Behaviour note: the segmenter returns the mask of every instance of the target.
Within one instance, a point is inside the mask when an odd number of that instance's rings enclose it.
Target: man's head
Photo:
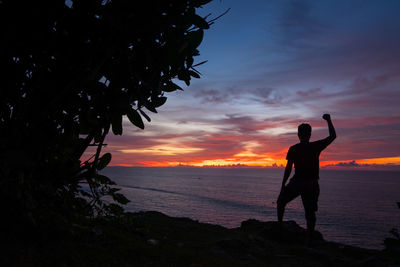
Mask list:
[[[303,123],[298,126],[298,136],[301,142],[308,142],[311,136],[311,133],[312,129],[310,125],[305,123]]]

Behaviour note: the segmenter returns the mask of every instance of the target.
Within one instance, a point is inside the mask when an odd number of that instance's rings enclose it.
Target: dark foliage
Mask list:
[[[85,218],[97,216],[117,215],[123,211],[120,205],[128,202],[110,179],[97,173],[111,161],[111,154],[100,155],[104,139],[110,130],[116,135],[123,134],[122,119],[125,114],[132,124],[144,129],[143,117],[150,121],[147,111],[156,113],[158,108],[166,102],[167,98],[164,93],[182,89],[172,81],[176,78],[189,85],[192,77],[199,78],[199,73],[194,68],[194,57],[199,55],[197,48],[202,41],[204,29],[208,29],[211,23],[196,14],[196,9],[212,0],[146,0],[141,1],[121,0],[46,0],[42,1],[4,0],[0,2],[0,31],[2,40],[0,46],[0,199],[6,219],[11,224],[21,223],[32,226],[55,225],[65,229]],[[82,156],[90,145],[97,148],[90,160],[82,161]]]

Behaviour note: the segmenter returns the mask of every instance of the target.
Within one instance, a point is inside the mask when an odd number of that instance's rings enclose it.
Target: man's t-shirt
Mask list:
[[[324,139],[313,142],[303,143],[299,143],[290,147],[286,159],[294,161],[295,170],[295,174],[293,178],[297,179],[301,179],[310,180],[319,179],[319,156],[322,150],[324,150],[331,142],[328,137]]]

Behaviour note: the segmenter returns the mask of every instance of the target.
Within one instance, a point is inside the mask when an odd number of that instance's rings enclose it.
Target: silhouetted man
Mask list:
[[[309,142],[312,128],[309,124],[302,124],[298,126],[298,136],[300,140],[298,144],[291,146],[287,154],[287,164],[285,170],[280,193],[277,203],[277,210],[278,220],[281,226],[286,204],[288,203],[300,195],[303,203],[307,223],[308,237],[311,238],[315,227],[316,219],[315,213],[318,208],[319,186],[318,182],[319,176],[319,155],[336,137],[336,133],[329,114],[324,114],[323,119],[327,121],[329,130],[329,135],[327,138],[313,142]],[[293,163],[295,168],[295,173],[288,184],[285,185],[291,173]]]

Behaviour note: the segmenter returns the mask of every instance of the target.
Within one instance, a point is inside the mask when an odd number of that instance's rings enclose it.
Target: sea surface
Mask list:
[[[213,168],[196,168],[174,167],[167,168],[147,167],[109,167],[102,171],[122,188],[122,192],[131,202],[127,204],[126,210],[134,212],[154,210],[159,211],[170,216],[187,217],[203,222],[221,225],[230,228],[239,227],[242,221],[252,218],[264,221],[276,220],[276,200],[279,192],[284,169]],[[382,171],[346,171],[320,170],[320,195],[316,229],[320,231],[326,240],[368,248],[383,249],[383,239],[392,235],[388,232],[393,228],[400,228],[400,210],[396,204],[400,199],[400,172]],[[297,198],[287,205],[284,220],[294,220],[300,225],[305,227],[305,221],[301,198]]]

